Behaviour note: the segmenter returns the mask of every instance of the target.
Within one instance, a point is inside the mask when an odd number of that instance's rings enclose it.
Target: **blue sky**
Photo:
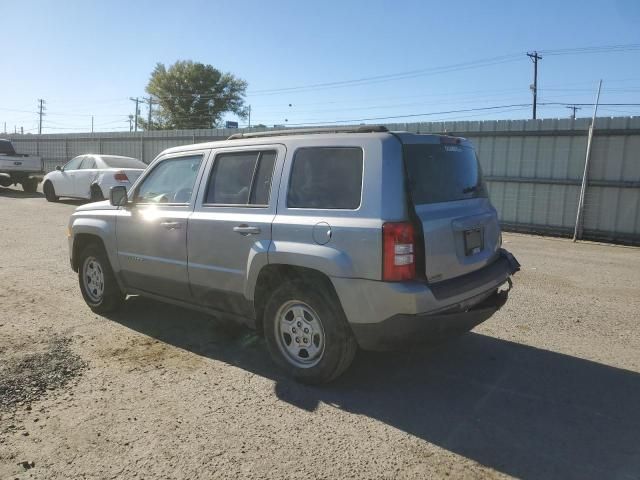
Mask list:
[[[530,118],[530,107],[516,107],[475,112],[441,113],[446,111],[531,103],[532,64],[525,51],[640,43],[640,4],[637,0],[565,1],[473,1],[445,2],[415,1],[222,1],[60,1],[0,0],[2,15],[3,64],[0,76],[0,131],[6,121],[8,131],[21,126],[32,132],[37,126],[36,106],[38,97],[47,100],[44,133],[88,131],[93,114],[97,131],[128,129],[127,115],[134,112],[130,96],[141,96],[155,63],[189,59],[209,64],[249,81],[247,101],[252,107],[252,123],[292,125],[420,114],[430,115],[383,120],[400,122],[454,119]],[[592,103],[598,79],[604,79],[603,103],[640,103],[640,49],[619,52],[555,55],[543,55],[539,71],[539,102]],[[384,78],[354,84],[283,91],[274,90],[404,73],[417,72],[409,76]],[[562,106],[541,105],[538,117],[568,117],[569,111]],[[640,115],[640,107],[602,107],[601,115]],[[578,116],[591,116],[589,106],[579,111]],[[445,70],[441,67],[464,66]]]

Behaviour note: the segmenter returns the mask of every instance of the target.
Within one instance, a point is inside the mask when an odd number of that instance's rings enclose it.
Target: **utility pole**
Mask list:
[[[38,113],[39,117],[39,121],[38,134],[42,134],[42,122],[44,114],[44,108],[45,100],[41,99],[38,99],[38,109],[39,109]]]
[[[94,133],[94,117],[92,114],[91,119],[91,133]]]
[[[248,128],[251,128],[251,105],[249,105],[248,108]]]
[[[148,104],[148,109],[147,126],[147,130],[152,130],[152,107],[154,103],[156,103],[151,95],[146,99],[146,100]],[[143,96],[143,100],[145,100],[144,98]]]
[[[571,119],[575,120],[576,118],[576,111],[581,109],[581,107],[578,107],[574,105],[570,105],[572,106],[567,106],[565,107],[572,110],[572,112]]]
[[[6,127],[6,120],[4,123],[4,134],[8,133],[7,132]]]
[[[140,100],[138,97],[132,98],[134,97],[130,97],[130,101],[131,100],[135,102],[135,132],[139,131],[138,130],[138,126],[139,108],[139,104]]]
[[[21,126],[21,135],[24,135],[24,128],[25,127]]]
[[[543,58],[535,51],[532,53],[525,54],[533,61],[534,67],[534,81],[532,85],[531,84],[531,89],[533,93],[533,105],[532,118],[535,119],[537,118],[536,112],[537,108],[537,87],[538,65],[538,60],[541,60]]]

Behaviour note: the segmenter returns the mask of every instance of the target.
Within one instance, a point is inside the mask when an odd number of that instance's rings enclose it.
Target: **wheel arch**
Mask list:
[[[74,236],[72,251],[72,256],[71,261],[73,270],[78,273],[79,267],[79,256],[83,249],[92,244],[96,244],[106,252],[105,245],[101,237],[93,233],[79,233]]]
[[[306,267],[283,264],[268,264],[261,269],[257,277],[253,298],[255,313],[255,325],[257,333],[262,334],[263,326],[263,318],[265,307],[271,293],[279,286],[286,281],[297,280],[314,285],[316,288],[325,290],[334,297],[340,308],[342,308],[339,298],[331,281],[328,275],[318,270]]]

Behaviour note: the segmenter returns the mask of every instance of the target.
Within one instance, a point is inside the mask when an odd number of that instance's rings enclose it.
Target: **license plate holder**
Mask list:
[[[477,228],[464,231],[465,256],[471,256],[481,252],[483,248],[483,232],[481,228]]]

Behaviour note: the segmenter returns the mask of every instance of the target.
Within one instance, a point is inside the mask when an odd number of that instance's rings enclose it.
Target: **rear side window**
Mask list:
[[[406,144],[404,148],[404,156],[408,179],[409,188],[414,204],[424,204],[446,202],[488,196],[482,178],[482,173],[475,152],[471,147],[454,144]]]
[[[146,169],[147,165],[143,162],[134,158],[122,157],[103,156],[99,158],[101,158],[104,163],[109,168],[125,168]]]
[[[287,198],[288,208],[342,209],[349,209],[353,210],[359,208],[361,199],[363,163],[363,152],[361,148],[341,147],[314,147],[297,149],[294,157]]]
[[[276,156],[276,151],[253,151],[251,152],[223,153],[216,156],[206,195],[205,204],[218,205],[242,205],[265,206],[269,204],[269,198],[272,177]]]

